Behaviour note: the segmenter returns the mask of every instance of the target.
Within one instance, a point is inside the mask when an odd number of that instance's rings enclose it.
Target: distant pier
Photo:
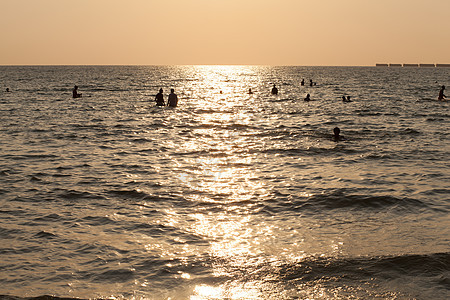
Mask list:
[[[392,63],[378,63],[377,62],[376,67],[413,67],[428,68],[432,68],[439,67],[437,68],[444,67],[450,67],[450,64],[429,64],[425,63],[415,64],[406,64]]]

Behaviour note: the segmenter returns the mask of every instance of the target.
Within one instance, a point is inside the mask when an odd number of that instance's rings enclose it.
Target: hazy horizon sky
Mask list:
[[[2,15],[0,19],[0,30],[2,42],[0,48],[0,65],[189,65],[193,64],[274,65],[289,65],[372,66],[376,63],[450,63],[450,34],[450,0],[381,0],[375,1],[353,0],[162,0],[0,0]]]

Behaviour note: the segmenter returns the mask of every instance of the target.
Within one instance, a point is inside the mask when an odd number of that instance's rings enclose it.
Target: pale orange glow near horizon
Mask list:
[[[381,0],[377,1],[347,0],[173,0],[158,1],[148,0],[33,0],[0,0],[2,15],[0,19],[1,44],[0,49],[0,65],[189,65],[193,64],[240,65],[373,65],[377,63],[450,63],[450,24],[448,16],[450,0]]]

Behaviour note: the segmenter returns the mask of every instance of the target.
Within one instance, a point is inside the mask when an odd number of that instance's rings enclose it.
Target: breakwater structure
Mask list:
[[[420,68],[426,67],[430,68],[439,67],[450,67],[450,64],[430,64],[426,63],[414,64],[408,64],[390,63],[378,63],[377,62],[376,67],[422,67]]]

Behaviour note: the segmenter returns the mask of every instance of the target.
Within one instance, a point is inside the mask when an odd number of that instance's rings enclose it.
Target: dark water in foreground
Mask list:
[[[152,299],[450,299],[450,254],[449,181],[450,120],[449,103],[436,101],[440,84],[450,86],[450,69],[439,68],[237,67],[0,67],[0,139],[0,289],[1,299],[50,295],[58,297]],[[152,101],[159,87],[164,88],[166,97],[170,88],[174,87],[180,99],[178,108],[155,108]],[[330,136],[337,125],[346,139],[335,143]],[[79,84],[83,99],[71,99],[71,87]],[[316,80],[316,87],[299,86],[301,78]],[[273,82],[280,90],[278,97],[269,94]],[[351,95],[354,102],[344,103],[340,100],[343,94]],[[311,103],[303,102],[306,93],[311,93]],[[254,95],[246,94],[251,87]]]

